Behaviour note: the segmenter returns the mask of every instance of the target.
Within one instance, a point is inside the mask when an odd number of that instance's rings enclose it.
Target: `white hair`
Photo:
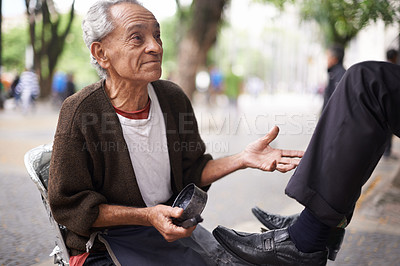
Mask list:
[[[91,44],[94,42],[99,42],[114,30],[115,26],[110,15],[109,11],[111,7],[117,4],[124,3],[128,3],[140,5],[143,5],[136,0],[100,0],[93,4],[90,8],[87,13],[82,23],[83,37],[86,46],[90,49]],[[105,78],[107,77],[107,73],[105,69],[101,67],[93,55],[91,55],[91,63],[97,71],[100,77]]]

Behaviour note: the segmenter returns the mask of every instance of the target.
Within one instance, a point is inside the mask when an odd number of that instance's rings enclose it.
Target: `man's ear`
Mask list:
[[[105,51],[101,42],[93,42],[90,47],[91,54],[92,54],[102,68],[106,69],[108,68],[110,63],[106,55]]]

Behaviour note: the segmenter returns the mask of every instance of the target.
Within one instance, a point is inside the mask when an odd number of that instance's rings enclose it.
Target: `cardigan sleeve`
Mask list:
[[[91,176],[93,169],[91,169],[93,164],[89,153],[85,147],[85,139],[75,125],[74,118],[74,113],[71,112],[72,107],[67,104],[61,109],[56,134],[54,140],[52,157],[50,165],[49,183],[48,192],[51,210],[56,221],[69,229],[79,235],[86,236],[90,236],[90,228],[98,216],[99,212],[98,206],[103,203],[107,203],[106,198],[94,189]]]

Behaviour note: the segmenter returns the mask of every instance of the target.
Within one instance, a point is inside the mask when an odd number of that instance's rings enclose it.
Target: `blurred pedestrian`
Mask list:
[[[260,78],[256,76],[255,76],[247,78],[246,87],[247,90],[254,99],[257,99],[264,89],[265,85],[264,86],[264,81]]]
[[[209,94],[209,98],[208,100],[210,104],[214,104],[218,95],[222,94],[224,85],[224,76],[222,72],[218,67],[214,66],[213,66],[210,71],[210,81]]]
[[[230,107],[232,107],[234,111],[236,111],[238,106],[238,105],[237,101],[241,91],[242,83],[242,78],[238,75],[233,72],[232,67],[230,67],[225,79],[225,94],[228,98]]]
[[[65,91],[64,100],[75,93],[76,89],[74,81],[74,77],[72,73],[69,73],[67,76],[66,88]]]
[[[345,53],[344,52],[344,47],[340,45],[334,45],[329,48],[327,55],[328,78],[329,76],[328,84],[324,92],[324,97],[323,110],[334,91],[337,85],[343,76],[346,71],[343,65],[343,61]]]
[[[19,98],[18,104],[19,104],[23,113],[26,114],[32,110],[35,101],[38,97],[40,93],[40,89],[37,75],[36,74],[33,69],[27,70],[21,73],[19,81],[16,87],[16,94]]]
[[[397,64],[398,58],[398,51],[394,49],[389,49],[386,54],[386,60],[390,63]],[[393,136],[389,138],[388,141],[384,154],[384,158],[387,159],[397,159],[397,156],[392,154],[392,140]]]
[[[61,106],[65,98],[67,83],[67,76],[64,72],[58,71],[54,74],[52,84],[53,98],[54,104],[57,106]]]
[[[4,108],[4,86],[2,82],[0,82],[0,110]]]
[[[9,94],[9,98],[14,98],[17,103],[17,99],[19,95],[17,94],[16,89],[17,86],[20,80],[20,76],[21,75],[17,74],[11,84]]]

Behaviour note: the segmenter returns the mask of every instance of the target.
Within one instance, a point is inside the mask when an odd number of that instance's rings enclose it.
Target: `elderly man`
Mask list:
[[[269,144],[278,135],[278,128],[273,128],[266,136],[247,146],[244,151],[232,156],[215,160],[205,152],[205,146],[199,135],[196,121],[191,104],[180,88],[171,82],[160,80],[163,50],[160,35],[160,26],[153,14],[133,0],[101,0],[92,6],[82,24],[85,42],[91,52],[92,61],[103,79],[83,89],[66,100],[61,109],[54,141],[50,172],[49,189],[50,204],[55,220],[67,227],[66,243],[71,253],[71,265],[195,265],[241,264],[215,242],[210,233],[200,226],[194,226],[187,229],[175,225],[171,219],[179,217],[184,210],[170,206],[173,199],[190,182],[207,190],[211,183],[236,170],[250,167],[268,171],[289,171],[296,167],[303,153],[299,151],[287,151],[270,148]],[[102,243],[106,237],[119,247],[111,248]]]

